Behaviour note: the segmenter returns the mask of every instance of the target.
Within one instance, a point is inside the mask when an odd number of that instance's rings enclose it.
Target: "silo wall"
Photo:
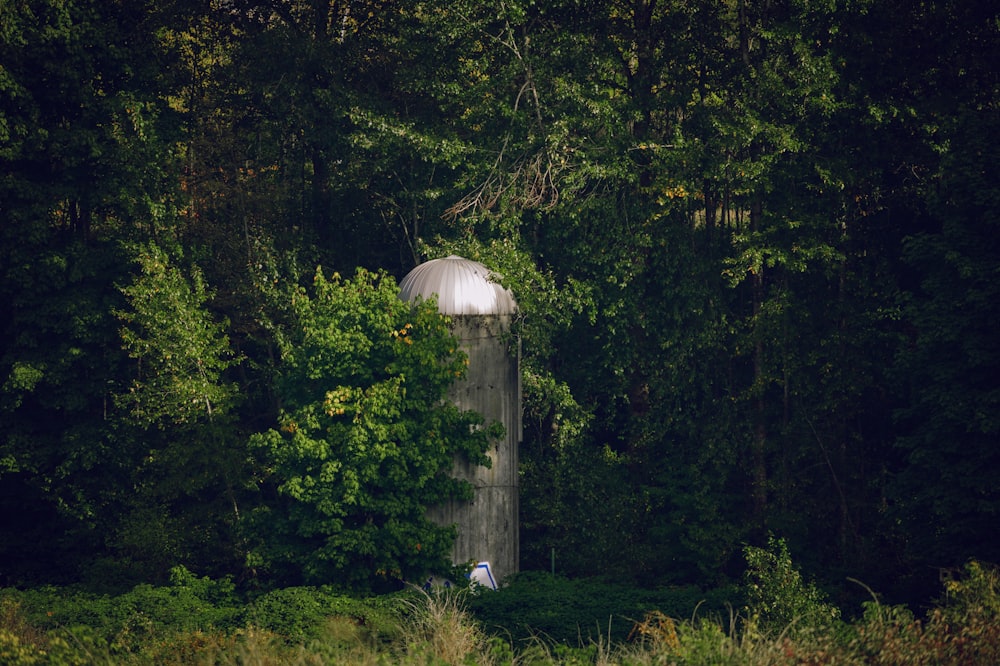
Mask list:
[[[506,434],[487,451],[493,465],[489,468],[470,464],[464,460],[456,460],[454,472],[455,476],[469,481],[474,487],[474,498],[469,502],[452,502],[429,509],[428,517],[442,525],[457,524],[458,534],[453,552],[453,563],[488,561],[497,582],[518,571],[519,551],[518,447],[521,437],[521,391],[518,352],[509,351],[506,335],[510,329],[510,315],[451,315],[452,329],[469,361],[468,375],[452,387],[448,397],[460,408],[475,411],[483,416],[486,424],[496,421],[503,425]]]

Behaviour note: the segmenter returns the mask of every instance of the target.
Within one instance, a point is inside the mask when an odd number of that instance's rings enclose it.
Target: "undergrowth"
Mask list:
[[[539,574],[521,575],[499,592],[458,590],[409,591],[381,597],[355,599],[327,588],[287,588],[249,599],[240,598],[229,583],[198,578],[179,568],[168,587],[142,586],[114,598],[65,589],[0,590],[0,664],[13,666],[158,665],[412,664],[505,666],[536,665],[652,666],[844,664],[963,666],[1000,663],[1000,599],[997,569],[974,561],[947,579],[937,606],[920,617],[904,607],[883,605],[874,594],[857,619],[849,622],[793,567],[784,543],[772,542],[766,551],[749,551],[747,581],[737,604],[699,603],[694,589],[647,591],[627,599],[628,590],[604,583],[569,581]]]

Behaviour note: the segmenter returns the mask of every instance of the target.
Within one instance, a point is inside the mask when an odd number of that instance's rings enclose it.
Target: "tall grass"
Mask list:
[[[426,591],[420,590],[420,596],[410,602],[408,615],[402,623],[403,631],[396,647],[400,656],[415,663],[428,663],[454,665],[471,664],[490,666],[502,663],[503,651],[497,649],[500,643],[486,634],[481,625],[472,617],[465,604],[468,591],[449,589]]]

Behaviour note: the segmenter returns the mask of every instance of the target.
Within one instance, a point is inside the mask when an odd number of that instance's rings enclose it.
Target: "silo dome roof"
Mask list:
[[[491,279],[492,273],[482,263],[452,255],[445,258],[430,260],[415,267],[400,282],[400,298],[413,302],[418,296],[427,299],[436,294],[440,313],[447,315],[500,315],[513,314],[516,310],[516,304],[510,291]]]

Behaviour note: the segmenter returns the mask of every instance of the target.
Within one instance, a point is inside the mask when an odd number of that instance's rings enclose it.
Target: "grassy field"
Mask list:
[[[745,587],[704,594],[690,588],[643,590],[590,581],[571,581],[543,574],[524,574],[499,592],[458,590],[426,592],[416,589],[370,598],[357,598],[326,588],[288,588],[246,599],[228,582],[197,578],[179,567],[166,587],[141,586],[119,596],[102,596],[65,588],[0,591],[0,665],[178,664],[251,665],[318,664],[595,664],[648,665],[659,664],[805,664],[968,665],[1000,663],[1000,601],[995,570],[972,562],[962,575],[945,583],[940,604],[919,618],[905,608],[881,605],[873,598],[848,622],[791,568],[782,568],[781,558],[766,561]]]

